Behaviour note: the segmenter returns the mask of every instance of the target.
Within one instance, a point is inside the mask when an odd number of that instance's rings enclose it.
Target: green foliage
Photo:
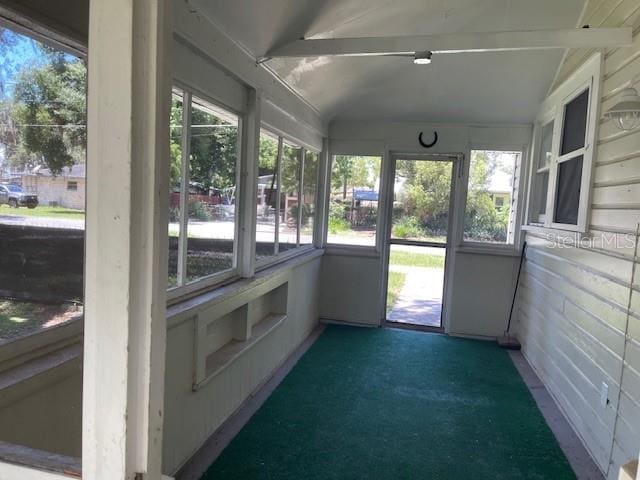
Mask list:
[[[299,187],[301,158],[302,150],[299,148],[290,146],[285,144],[283,151],[283,155],[281,169],[281,181],[282,185],[281,190],[289,195],[293,195],[297,194]]]
[[[422,238],[425,234],[424,230],[418,218],[410,216],[400,218],[393,226],[392,231],[393,236],[397,238],[407,239],[410,238]]]
[[[204,204],[198,201],[191,201],[188,206],[188,217],[191,219],[196,219],[202,221],[208,221],[212,219],[211,215]]]
[[[507,206],[497,209],[487,188],[488,180],[496,171],[498,164],[489,152],[481,152],[475,151],[472,159],[469,177],[469,185],[465,215],[465,224],[464,235],[467,240],[482,241],[505,242],[507,233],[510,210]]]
[[[277,165],[278,146],[278,142],[270,137],[263,135],[260,136],[259,155],[259,175],[267,175],[275,173]]]
[[[170,120],[170,185],[174,188],[179,189],[181,179],[182,145],[183,105],[182,101],[174,96],[171,107]]]
[[[191,121],[190,155],[189,164],[190,184],[198,187],[203,191],[207,192],[212,190],[218,193],[226,193],[236,185],[236,165],[237,155],[238,129],[236,125],[231,125],[205,110],[198,108],[194,105],[192,110]]]
[[[389,271],[388,277],[387,298],[387,313],[391,311],[395,305],[397,301],[399,295],[405,283],[406,279],[406,274],[402,272]]]
[[[348,221],[341,218],[329,217],[328,222],[328,231],[332,234],[336,234],[348,231],[351,229],[350,223]]]
[[[334,234],[345,232],[351,230],[350,222],[346,218],[347,213],[344,205],[338,202],[331,201],[329,205],[328,225],[328,229],[329,233]]]
[[[446,162],[397,161],[397,177],[404,182],[404,187],[395,200],[401,205],[401,209],[394,209],[395,224],[392,233],[399,238],[420,238],[443,235],[448,229],[451,180],[451,164]],[[465,238],[480,241],[505,241],[509,216],[509,206],[497,209],[488,189],[491,179],[499,165],[491,152],[474,151],[469,174],[469,183],[465,217]]]
[[[390,253],[389,265],[401,265],[432,268],[444,268],[445,257],[437,255],[416,253],[411,251],[393,250]]]
[[[334,158],[331,175],[331,185],[332,191],[341,190],[343,200],[346,198],[349,187],[354,188],[363,188],[372,189],[377,185],[379,176],[380,162],[378,157],[348,156],[342,155],[338,155]]]

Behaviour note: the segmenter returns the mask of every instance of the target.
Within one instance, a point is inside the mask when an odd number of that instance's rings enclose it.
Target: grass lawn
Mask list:
[[[84,220],[85,216],[84,210],[77,210],[61,207],[41,206],[31,209],[24,207],[17,208],[12,208],[7,205],[0,205],[0,215],[8,215],[26,217],[30,217],[59,218]]]
[[[420,267],[439,268],[443,268],[445,259],[444,256],[433,255],[429,254],[422,254],[405,251],[392,251],[390,254],[390,264],[395,265],[403,265]]]
[[[0,343],[22,335],[69,321],[82,315],[83,307],[69,303],[53,305],[43,304],[34,302],[14,301],[15,300],[2,299],[0,302]]]
[[[406,277],[406,273],[390,271],[388,277],[387,300],[387,312],[392,310],[398,298],[399,293],[404,285]]]

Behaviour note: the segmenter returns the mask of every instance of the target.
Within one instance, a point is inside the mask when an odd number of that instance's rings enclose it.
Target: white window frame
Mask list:
[[[533,225],[544,226],[549,215],[549,192],[551,180],[551,172],[552,158],[550,158],[547,167],[538,168],[538,162],[542,147],[542,134],[544,127],[553,122],[552,136],[551,155],[558,149],[554,142],[558,142],[556,111],[555,105],[550,110],[542,112],[536,120],[534,131],[534,137],[531,161],[531,175],[527,198],[527,224]],[[536,175],[545,172],[549,175],[547,185],[547,195],[544,200],[545,204],[545,214],[540,215],[534,211],[535,195],[537,194]]]
[[[528,167],[527,162],[530,150],[529,145],[506,143],[471,143],[465,155],[465,159],[458,185],[461,197],[461,208],[454,221],[457,226],[456,230],[457,234],[456,251],[464,252],[495,253],[508,255],[513,254],[519,250],[521,239],[520,233],[524,211],[524,203],[525,173]],[[513,197],[516,203],[513,209],[513,239],[504,243],[483,242],[464,239],[464,231],[468,193],[471,156],[471,151],[520,152],[519,164],[514,172],[517,177],[516,193]]]
[[[173,90],[181,90],[183,103],[182,128],[180,209],[180,227],[178,241],[178,266],[177,271],[178,285],[167,289],[167,300],[172,303],[177,300],[199,291],[212,288],[232,279],[239,278],[238,258],[241,256],[239,239],[241,218],[243,214],[238,207],[239,201],[243,192],[243,186],[241,180],[241,167],[243,154],[242,145],[243,122],[246,121],[245,115],[225,105],[206,94],[175,79],[173,83]],[[186,281],[186,277],[188,230],[188,199],[190,140],[192,100],[193,96],[229,112],[238,118],[238,128],[236,170],[236,212],[234,220],[234,254],[232,262],[232,268],[210,274],[188,283],[180,283]]]
[[[277,167],[276,165],[277,175],[276,220],[275,229],[274,254],[255,262],[255,268],[256,272],[273,266],[291,258],[315,249],[315,240],[318,227],[317,206],[318,205],[320,188],[320,163],[322,158],[321,151],[311,147],[302,142],[291,137],[263,123],[260,130],[278,138]],[[299,172],[297,230],[296,247],[283,252],[279,252],[279,230],[281,202],[281,168],[285,142],[299,148],[301,152],[300,167]],[[306,155],[309,151],[318,155],[318,175],[316,179],[316,196],[315,194],[316,215],[314,222],[313,241],[308,244],[300,244],[300,230],[302,219],[302,210],[301,205],[303,197],[302,193]],[[255,248],[256,242],[254,237],[254,246],[252,254],[255,256]],[[256,167],[256,176],[258,170]],[[258,158],[255,162],[259,162]]]
[[[539,227],[581,233],[587,232],[590,212],[591,181],[593,169],[596,160],[602,75],[602,66],[603,58],[601,52],[596,52],[543,102],[541,112],[535,125],[534,136],[536,140],[531,156],[527,208],[527,225],[522,228],[528,231]],[[582,154],[583,159],[578,216],[576,225],[554,222],[558,169],[559,163],[576,158]],[[585,142],[584,147],[564,155],[560,155],[561,141],[564,124],[565,106],[583,92],[589,88],[589,97],[585,133]],[[536,160],[539,153],[542,127],[552,119],[554,120],[551,160],[549,170],[549,180],[547,193],[546,214],[543,222],[536,221],[534,209],[535,176]]]

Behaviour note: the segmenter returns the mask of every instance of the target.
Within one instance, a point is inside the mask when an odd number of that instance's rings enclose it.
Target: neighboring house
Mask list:
[[[53,175],[50,169],[36,167],[32,172],[23,174],[21,180],[22,186],[25,190],[37,193],[40,205],[47,206],[60,206],[62,207],[81,210],[85,208],[85,181],[86,171],[85,164],[78,164],[71,167],[65,167],[59,175]]]
[[[488,193],[492,200],[496,209],[501,209],[504,207],[510,208],[510,204],[513,191],[513,176],[502,171],[497,171],[489,179]]]

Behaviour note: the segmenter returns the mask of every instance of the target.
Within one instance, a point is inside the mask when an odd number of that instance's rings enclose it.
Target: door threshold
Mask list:
[[[444,327],[438,327],[396,322],[384,320],[381,326],[384,328],[391,328],[409,330],[426,332],[444,334]]]

